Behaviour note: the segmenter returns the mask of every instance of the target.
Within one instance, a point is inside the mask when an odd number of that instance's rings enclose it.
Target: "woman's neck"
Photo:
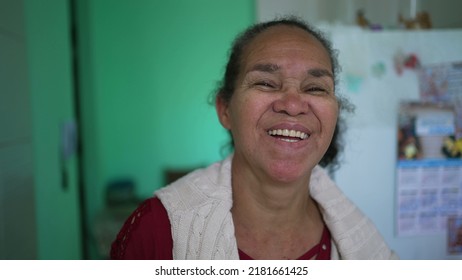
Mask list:
[[[233,197],[234,205],[239,205],[239,211],[246,213],[255,213],[260,219],[262,215],[274,216],[272,218],[276,218],[275,216],[282,216],[286,222],[285,216],[295,217],[300,216],[306,216],[306,211],[311,204],[315,204],[309,194],[309,186],[310,174],[305,175],[296,180],[289,182],[282,182],[269,176],[260,170],[247,167],[242,163],[237,163],[235,158],[232,165],[231,176],[233,192]]]
[[[300,255],[319,242],[323,227],[321,215],[316,203],[309,195],[309,176],[298,182],[286,183],[280,183],[257,176],[247,170],[240,170],[235,165],[232,169],[233,205],[232,212],[239,248],[255,258],[262,255],[277,258],[283,257],[274,255],[280,253],[290,257]]]

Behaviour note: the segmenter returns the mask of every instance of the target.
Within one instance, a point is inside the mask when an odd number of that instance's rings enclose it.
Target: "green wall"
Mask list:
[[[167,168],[191,168],[206,165],[222,158],[221,150],[228,140],[227,134],[218,122],[214,107],[207,102],[223,72],[228,48],[236,34],[254,21],[254,0],[183,0],[155,1],[151,0],[123,1],[79,1],[81,67],[85,179],[88,208],[88,220],[91,222],[104,205],[104,188],[110,180],[126,176],[135,180],[139,196],[144,198],[152,195],[154,191],[164,185],[163,171]]]
[[[26,34],[30,92],[33,122],[34,175],[35,181],[37,237],[39,259],[78,259],[82,258],[81,249],[80,222],[77,185],[77,166],[75,157],[64,162],[60,162],[60,132],[61,126],[64,122],[74,119],[70,46],[69,33],[69,11],[67,1],[55,0],[25,0],[24,5],[26,20]],[[62,187],[61,167],[67,172],[69,181],[67,188]]]
[[[206,165],[222,158],[221,148],[228,142],[227,134],[218,123],[213,106],[207,101],[222,74],[229,45],[236,34],[254,21],[254,0],[141,1],[77,0],[79,26],[80,77],[84,155],[84,178],[87,219],[90,227],[86,240],[90,240],[94,218],[104,206],[104,192],[106,184],[111,180],[123,177],[133,178],[137,184],[138,196],[147,197],[164,185],[163,171],[167,168],[193,168]],[[64,190],[61,185],[61,164],[59,158],[60,126],[66,121],[74,119],[69,16],[69,2],[58,0],[25,0],[26,29],[28,49],[29,76],[33,121],[38,254],[38,259],[82,259],[77,186],[77,159],[72,158],[64,163],[69,176],[69,186]]]

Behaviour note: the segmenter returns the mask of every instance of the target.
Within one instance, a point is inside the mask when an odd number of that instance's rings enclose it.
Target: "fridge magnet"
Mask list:
[[[386,73],[386,66],[384,62],[380,61],[372,65],[371,69],[372,75],[373,77],[381,79]]]
[[[450,135],[452,136],[447,136],[444,140],[444,144],[442,148],[442,151],[444,155],[448,158],[462,158],[462,138],[458,139],[456,139],[454,135]]]
[[[420,96],[421,100],[428,102],[440,102],[449,103],[453,105],[455,109],[455,121],[456,129],[454,143],[454,149],[461,149],[462,141],[462,62],[455,62],[453,63],[445,63],[429,65],[425,65],[418,70]],[[451,145],[450,140],[448,142],[450,147]]]
[[[348,91],[348,92],[353,93],[359,93],[361,89],[361,87],[364,81],[364,78],[357,75],[351,74],[346,74],[346,80]]]
[[[406,54],[401,51],[397,51],[394,56],[393,60],[395,69],[397,74],[401,76],[405,69],[410,70],[415,70],[420,69],[421,63],[420,65],[420,60],[417,54],[412,53]]]

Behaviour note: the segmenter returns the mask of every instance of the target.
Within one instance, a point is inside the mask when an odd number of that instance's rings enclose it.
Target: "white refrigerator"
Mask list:
[[[376,225],[392,249],[403,259],[462,259],[461,255],[449,254],[447,248],[447,232],[401,236],[397,234],[396,221],[397,206],[396,199],[397,133],[397,123],[399,104],[403,101],[416,101],[420,99],[419,88],[418,67],[445,63],[462,62],[462,30],[455,29],[447,30],[414,31],[394,30],[375,31],[363,30],[357,27],[320,27],[327,31],[339,53],[339,59],[342,69],[338,93],[346,96],[356,107],[355,113],[346,115],[347,130],[341,167],[335,174],[335,180],[344,191]],[[462,184],[458,195],[462,196]]]

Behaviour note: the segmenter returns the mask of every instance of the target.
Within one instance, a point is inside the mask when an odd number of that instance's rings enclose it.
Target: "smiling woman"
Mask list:
[[[344,101],[335,94],[335,83],[338,68],[333,50],[321,34],[297,19],[289,18],[254,25],[237,37],[232,48],[223,81],[217,92],[215,104],[220,123],[231,133],[235,152],[225,160],[191,173],[157,192],[154,197],[144,202],[127,221],[113,245],[111,256],[116,259],[325,259],[388,259],[397,257],[387,246],[373,224],[344,196],[320,165],[332,165],[337,155],[338,118]]]

